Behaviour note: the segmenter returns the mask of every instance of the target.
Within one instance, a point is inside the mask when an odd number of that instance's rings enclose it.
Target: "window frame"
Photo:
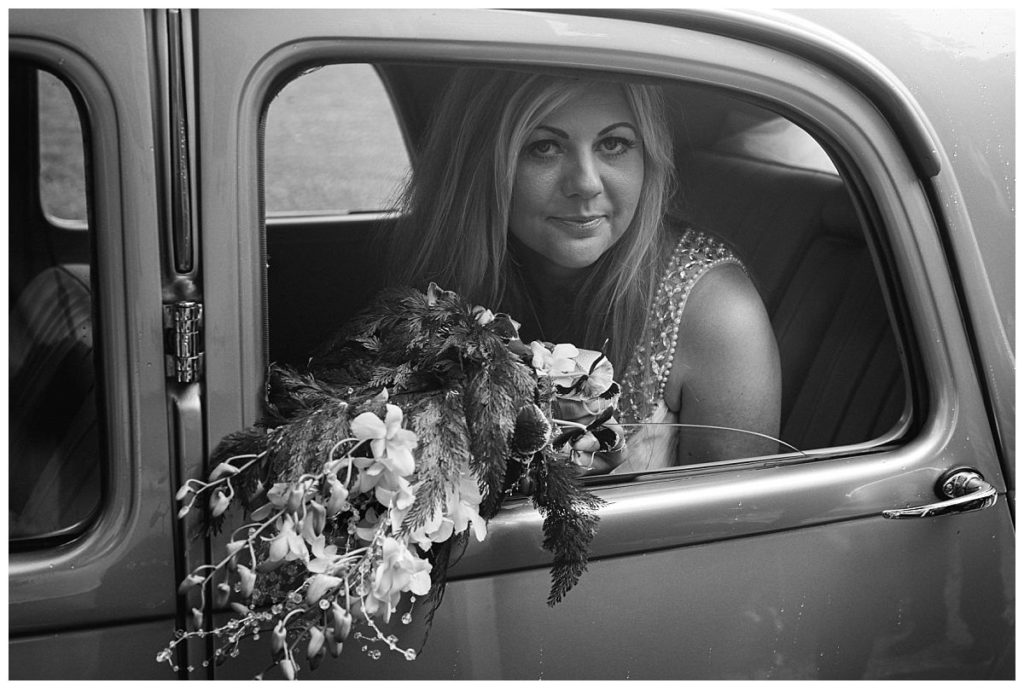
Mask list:
[[[907,387],[904,412],[896,425],[882,435],[848,445],[802,448],[796,453],[781,450],[770,462],[801,462],[811,458],[842,457],[886,448],[912,437],[921,427],[927,415],[928,381],[915,352],[913,331],[905,326],[911,322],[907,305],[898,297],[900,293],[894,277],[897,273],[883,218],[874,204],[867,179],[852,161],[850,153],[838,144],[835,133],[791,106],[786,100],[778,97],[757,99],[737,90],[736,100],[748,100],[760,108],[774,112],[813,137],[835,163],[836,173],[856,201],[855,205],[881,288],[891,327],[899,349]],[[341,224],[386,218],[386,213],[333,215],[312,212],[298,222],[328,222]],[[766,462],[765,458],[738,458],[677,468],[672,470],[757,466]],[[516,68],[520,63],[488,60],[433,60],[440,67],[476,64]],[[636,474],[587,477],[584,482],[595,485],[613,484],[644,477],[650,472],[641,472]],[[374,63],[375,68],[391,93],[393,107],[399,102],[392,92],[395,86],[381,71],[381,63]],[[410,132],[406,119],[409,113],[396,107],[395,114],[403,131]],[[268,228],[283,222],[284,217],[267,215]],[[558,72],[567,69],[572,73],[574,69],[540,65],[537,70]],[[398,63],[413,62],[397,57],[382,62]],[[589,71],[618,74],[607,68],[593,68]],[[298,70],[306,70],[314,63],[306,61]],[[337,59],[318,64],[338,64]],[[264,332],[270,328],[269,322],[264,323]],[[668,470],[660,469],[653,473],[662,474]],[[678,81],[685,83],[690,80],[677,77]],[[296,215],[290,215],[287,220],[295,221]],[[275,84],[283,78],[278,75]]]

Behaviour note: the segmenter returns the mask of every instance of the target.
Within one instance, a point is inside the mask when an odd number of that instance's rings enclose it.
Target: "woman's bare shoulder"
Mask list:
[[[762,298],[742,265],[737,262],[726,262],[712,266],[693,286],[680,322],[681,334],[685,333],[688,339],[696,337],[718,338],[730,336],[735,329],[746,330],[767,318]]]
[[[679,322],[678,343],[671,375],[666,388],[666,400],[671,408],[677,404],[685,385],[697,394],[714,392],[716,397],[737,381],[756,382],[760,380],[777,378],[778,356],[773,330],[760,295],[742,266],[735,262],[726,262],[714,266],[707,270],[694,285]]]

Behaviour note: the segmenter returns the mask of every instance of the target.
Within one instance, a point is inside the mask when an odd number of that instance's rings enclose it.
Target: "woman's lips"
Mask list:
[[[596,229],[605,219],[604,215],[596,216],[552,216],[550,220],[576,231],[586,232]]]

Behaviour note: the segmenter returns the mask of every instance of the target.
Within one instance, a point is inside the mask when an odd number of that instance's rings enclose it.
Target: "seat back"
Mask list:
[[[387,227],[386,221],[368,218],[352,222],[321,225],[311,223],[281,221],[269,222],[267,229],[267,288],[269,319],[269,355],[272,362],[303,367],[314,349],[333,334],[335,330],[365,307],[383,284],[384,265],[376,254],[374,241]]]
[[[9,315],[10,435],[9,492],[10,498],[9,537],[12,541],[59,532],[84,522],[98,506],[100,473],[100,439],[96,402],[91,293],[88,265],[66,264],[49,267],[37,274],[14,299]]]

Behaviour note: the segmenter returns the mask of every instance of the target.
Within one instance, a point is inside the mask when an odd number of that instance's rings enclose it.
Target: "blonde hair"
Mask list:
[[[550,113],[597,80],[508,70],[461,68],[452,79],[436,112],[400,206],[401,212],[391,240],[389,280],[423,288],[431,281],[456,291],[471,302],[506,311],[519,320],[528,297],[508,242],[509,212],[518,157],[531,131]],[[578,346],[597,349],[608,339],[605,352],[620,371],[644,325],[665,244],[664,213],[674,182],[671,141],[660,88],[651,85],[620,83],[638,124],[644,157],[644,177],[636,213],[627,231],[587,272],[573,309],[585,338]]]

